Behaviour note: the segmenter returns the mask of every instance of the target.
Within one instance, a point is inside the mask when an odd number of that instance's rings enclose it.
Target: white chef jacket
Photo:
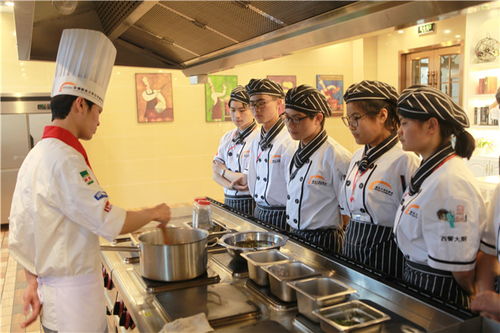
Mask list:
[[[341,185],[345,177],[352,154],[345,148],[329,136],[326,141],[310,156],[309,162],[304,164],[297,172],[294,178],[290,180],[290,173],[286,172],[288,186],[287,205],[286,203],[287,222],[293,229],[308,230],[335,228],[341,228],[341,223],[338,200]]]
[[[480,249],[487,254],[492,255],[497,257],[500,263],[500,184],[498,184],[495,190],[491,199],[487,204],[488,212],[487,222],[482,237]]]
[[[419,192],[411,196],[406,191],[396,214],[394,227],[396,240],[399,248],[408,260],[418,263],[427,265],[433,268],[448,271],[467,271],[473,269],[485,220],[485,206],[474,177],[465,164],[462,158],[455,156],[446,161],[427,178],[422,184]],[[449,218],[439,217],[437,213],[448,213]]]
[[[286,176],[289,164],[298,145],[298,142],[293,140],[285,126],[276,136],[271,143],[272,146],[263,151],[259,145],[260,137],[260,133],[256,136],[252,142],[249,165],[247,172],[248,176],[247,180],[250,192],[257,204],[263,206],[278,206],[285,207],[287,199],[287,189]]]
[[[364,147],[356,151],[350,163],[346,179],[342,185],[339,200],[341,214],[349,216],[359,222],[374,224],[384,226],[393,227],[394,217],[405,189],[409,186],[411,176],[419,166],[420,160],[416,154],[403,151],[400,143],[398,143],[378,158],[374,163],[374,167],[368,169],[363,173],[358,170],[357,162],[363,158]]]
[[[50,329],[61,331],[82,330],[91,330],[101,326],[99,320],[104,319],[104,309],[101,267],[99,259],[99,235],[111,241],[119,234],[125,221],[126,211],[109,203],[107,195],[99,185],[93,172],[87,165],[82,155],[72,147],[56,138],[47,138],[40,141],[28,154],[19,171],[16,187],[14,192],[10,217],[9,246],[10,255],[25,268],[39,277],[39,292],[45,308],[42,317],[43,325]],[[97,326],[77,326],[70,315],[82,314],[84,308],[77,305],[85,302],[94,316]]]
[[[260,131],[259,127],[257,127],[242,141],[244,142],[236,144],[231,140],[239,135],[239,129],[234,129],[226,132],[220,141],[217,154],[213,159],[223,163],[224,163],[228,170],[231,171],[241,173],[248,169],[248,166],[250,158],[250,150],[252,141],[259,135]],[[250,195],[250,191],[240,191],[224,188],[225,195],[236,196]]]

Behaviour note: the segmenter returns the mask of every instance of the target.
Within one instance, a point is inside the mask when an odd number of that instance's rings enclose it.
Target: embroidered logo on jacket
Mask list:
[[[250,155],[250,150],[246,150],[242,152],[244,158],[248,158]]]
[[[405,214],[415,218],[418,218],[418,211],[417,211],[420,207],[421,206],[414,204],[412,204],[408,206],[405,211]]]
[[[369,184],[369,190],[372,190],[380,192],[385,194],[391,196],[394,194],[392,190],[392,186],[388,183],[384,181],[380,180],[376,180]]]
[[[281,161],[281,155],[273,155],[271,158],[271,163],[280,163]]]
[[[95,193],[94,197],[96,200],[100,200],[104,198],[107,198],[108,196],[106,192],[102,191],[97,191],[99,192]]]
[[[87,184],[88,185],[92,185],[90,184],[94,183],[94,182],[92,178],[88,172],[87,170],[83,170],[85,171],[81,171],[80,174],[82,178]]]
[[[308,181],[308,184],[317,185],[321,185],[326,186],[327,184],[324,177],[320,175],[313,175],[312,177],[311,175]]]
[[[465,209],[463,205],[457,205],[454,215],[453,212],[445,209],[439,209],[436,214],[437,214],[438,219],[444,222],[448,222],[451,228],[455,228],[455,223],[460,223],[467,222],[467,216],[465,213]]]

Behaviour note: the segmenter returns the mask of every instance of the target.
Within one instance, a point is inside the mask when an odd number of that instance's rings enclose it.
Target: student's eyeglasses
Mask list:
[[[264,100],[259,100],[256,102],[252,102],[252,100],[249,104],[250,108],[255,109],[259,109],[265,106],[270,101]]]
[[[284,114],[282,116],[283,121],[288,124],[289,123],[298,124],[303,120],[307,118],[311,118],[309,116],[299,117],[289,117],[288,115]]]
[[[342,116],[341,118],[345,126],[350,127],[348,126],[357,127],[358,125],[359,120],[371,113],[366,113],[362,115],[355,115],[350,117],[346,116]]]

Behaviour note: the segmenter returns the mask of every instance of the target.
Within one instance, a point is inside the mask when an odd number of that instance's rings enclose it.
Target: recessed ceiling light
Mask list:
[[[403,34],[404,32],[404,30],[399,30],[397,31],[399,34]]]
[[[451,30],[450,29],[446,29],[442,32],[445,34],[447,34],[451,33]]]
[[[12,1],[6,1],[5,4],[6,6],[13,7],[14,6],[14,2]]]
[[[459,34],[455,35],[454,37],[458,39],[461,38],[461,35]]]

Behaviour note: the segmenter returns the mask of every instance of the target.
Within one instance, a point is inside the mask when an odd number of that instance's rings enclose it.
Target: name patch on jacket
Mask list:
[[[94,182],[92,178],[88,172],[87,170],[83,170],[85,171],[81,171],[80,174],[85,183],[87,183],[87,185],[92,185],[90,184],[94,183]]]
[[[314,176],[310,176],[308,183],[308,184],[317,185],[321,185],[326,186],[327,184],[324,177],[320,175],[312,175]]]
[[[380,180],[377,180],[370,183],[369,188],[369,190],[373,190],[385,194],[389,196],[391,196],[393,195],[392,186],[388,183],[384,181]]]
[[[455,223],[460,223],[467,222],[467,216],[465,213],[465,209],[463,205],[458,205],[455,210],[454,215],[452,211],[451,211],[444,209],[439,209],[436,214],[437,214],[438,219],[444,222],[448,222],[451,228],[455,228]]]
[[[280,163],[281,161],[281,155],[273,155],[271,158],[271,163]]]
[[[414,204],[412,204],[406,208],[405,213],[405,214],[410,216],[414,218],[418,218],[418,210],[420,207],[421,206]]]
[[[100,200],[104,198],[107,198],[108,196],[106,192],[102,191],[97,191],[99,192],[95,193],[94,197],[96,200]]]

